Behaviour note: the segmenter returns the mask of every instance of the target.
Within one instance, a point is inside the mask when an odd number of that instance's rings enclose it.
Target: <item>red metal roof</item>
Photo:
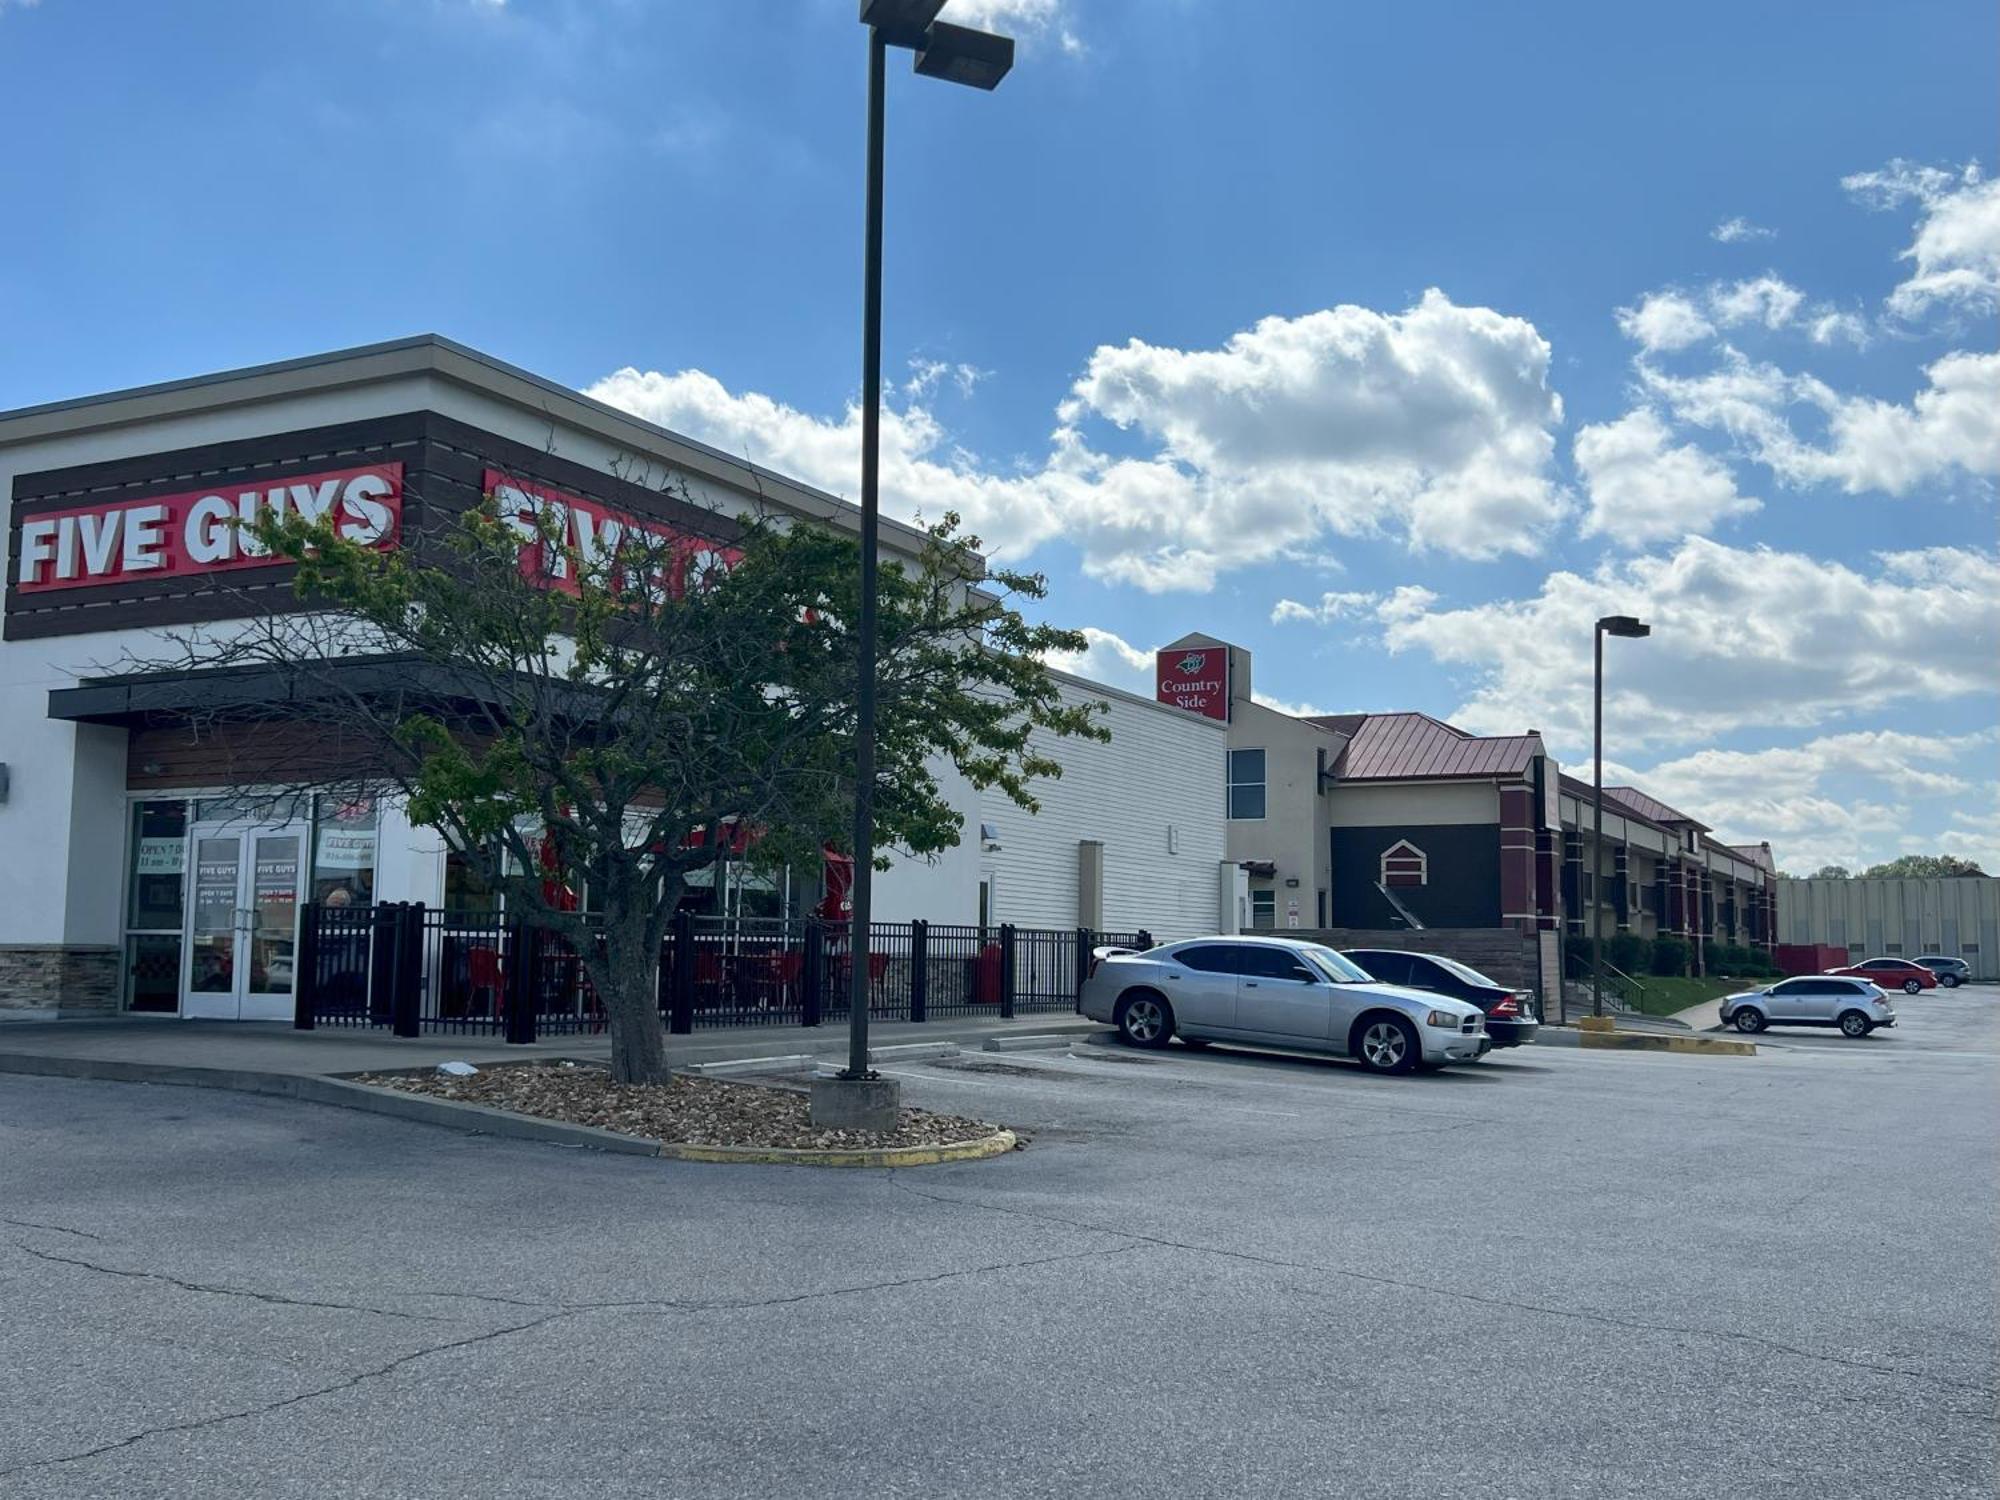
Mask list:
[[[1631,807],[1642,816],[1661,824],[1675,823],[1684,824],[1706,831],[1709,826],[1635,788],[1628,786],[1607,786],[1605,790],[1608,796],[1612,796]]]
[[[1738,846],[1732,845],[1722,845],[1726,851],[1762,868],[1771,873],[1775,873],[1775,863],[1768,844]]]
[[[1310,721],[1352,736],[1336,765],[1336,775],[1344,781],[1466,777],[1486,778],[1526,775],[1541,744],[1537,736],[1478,737],[1419,712],[1321,716]]]

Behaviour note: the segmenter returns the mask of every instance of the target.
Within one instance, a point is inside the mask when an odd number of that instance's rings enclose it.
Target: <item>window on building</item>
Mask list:
[[[318,801],[310,898],[317,903],[334,907],[370,905],[373,900],[377,857],[378,803],[374,797],[324,797]]]
[[[1407,841],[1398,841],[1383,852],[1380,861],[1380,879],[1382,884],[1389,887],[1411,887],[1427,885],[1428,876],[1428,859],[1425,852]]]
[[[1253,889],[1250,894],[1251,906],[1251,922],[1254,929],[1275,929],[1276,893],[1274,889]]]
[[[125,1004],[134,1011],[173,1012],[179,1008],[186,842],[188,805],[182,800],[150,800],[133,804],[127,890]]]
[[[1266,817],[1266,752],[1263,748],[1230,750],[1228,756],[1227,814],[1230,820],[1256,820]]]

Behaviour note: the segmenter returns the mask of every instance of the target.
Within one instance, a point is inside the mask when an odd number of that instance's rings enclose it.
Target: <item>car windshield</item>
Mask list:
[[[1334,983],[1374,983],[1373,978],[1345,956],[1329,948],[1314,944],[1300,944],[1297,951]]]

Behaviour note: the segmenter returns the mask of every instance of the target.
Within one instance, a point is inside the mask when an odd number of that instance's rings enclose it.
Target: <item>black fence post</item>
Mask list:
[[[673,917],[674,946],[669,1029],[671,1034],[688,1034],[692,1032],[695,982],[695,956],[692,920],[687,910],[676,910]]]
[[[1095,945],[1095,937],[1091,928],[1079,927],[1075,935],[1075,962],[1074,966],[1075,982],[1075,998],[1080,1001],[1082,990],[1090,974],[1092,952]]]
[[[319,922],[321,908],[316,903],[307,902],[301,911],[299,932],[296,944],[294,966],[295,1006],[294,1027],[300,1030],[315,1029],[315,1011],[318,990]]]
[[[928,921],[918,919],[911,922],[910,937],[909,1020],[913,1023],[927,1022],[928,988]]]
[[[537,1017],[539,950],[539,930],[518,917],[508,924],[506,949],[507,959],[503,975],[505,1015],[504,1041],[512,1045],[532,1044],[537,1038]]]
[[[1152,935],[1144,929],[1140,929],[1134,934],[1137,944],[1137,950],[1143,952],[1149,950],[1155,946]]]
[[[824,930],[817,920],[809,919],[804,923],[802,935],[803,950],[801,965],[801,1026],[814,1027],[822,1025],[825,966]]]
[[[389,1024],[393,1019],[393,1002],[399,908],[396,903],[380,902],[372,910],[368,968],[367,1005],[369,1022],[375,1025]]]
[[[391,1017],[393,1034],[406,1039],[420,1036],[423,916],[421,903],[396,903],[392,929],[392,968]]]
[[[1011,924],[1002,924],[1000,928],[1000,1015],[1002,1019],[1013,1019],[1015,1015],[1015,927]]]

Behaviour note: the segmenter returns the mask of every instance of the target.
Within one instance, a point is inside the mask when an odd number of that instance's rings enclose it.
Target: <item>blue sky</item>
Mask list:
[[[1545,5],[1248,3],[1213,0],[951,0],[945,17],[1004,25],[1022,37],[1016,72],[990,97],[894,71],[890,93],[887,502],[905,511],[957,505],[1002,554],[1050,574],[1049,616],[1093,631],[1086,671],[1131,685],[1138,653],[1196,628],[1251,647],[1261,693],[1315,710],[1421,708],[1489,732],[1541,728],[1567,764],[1587,760],[1589,620],[1616,608],[1656,619],[1651,641],[1616,644],[1608,761],[1735,838],[1770,837],[1787,868],[1946,849],[2000,865],[2000,578],[1993,491],[2000,460],[2000,199],[1991,180],[1999,19],[1990,3]],[[849,0],[207,0],[0,0],[0,173],[11,230],[0,244],[0,407],[435,329],[847,494],[853,488],[864,40]]]

